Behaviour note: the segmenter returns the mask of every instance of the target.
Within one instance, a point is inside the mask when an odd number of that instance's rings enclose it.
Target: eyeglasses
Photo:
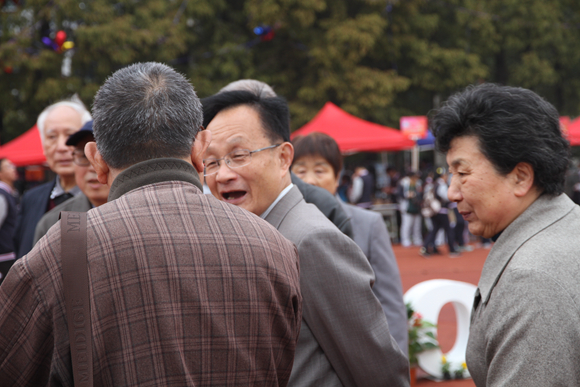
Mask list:
[[[283,144],[276,144],[266,147],[262,148],[252,151],[246,149],[238,150],[233,151],[227,154],[222,158],[218,159],[212,158],[203,160],[204,168],[204,176],[208,176],[217,173],[220,167],[220,161],[224,160],[226,164],[229,168],[237,168],[245,166],[250,164],[252,154],[265,150],[275,148]]]
[[[89,166],[90,166],[90,163],[85,154],[83,150],[77,150],[73,151],[73,161],[76,165],[84,167]]]

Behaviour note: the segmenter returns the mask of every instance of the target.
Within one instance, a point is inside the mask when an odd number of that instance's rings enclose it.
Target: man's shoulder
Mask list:
[[[99,222],[106,222],[112,220],[127,221],[126,217],[121,212],[131,216],[132,211],[137,210],[137,206],[147,207],[146,211],[154,213],[161,212],[166,219],[169,215],[164,209],[177,208],[180,216],[187,213],[194,219],[203,219],[207,226],[212,226],[214,230],[231,232],[239,229],[239,238],[259,237],[263,244],[269,243],[269,238],[272,232],[279,236],[278,231],[267,222],[250,212],[234,205],[220,201],[211,195],[204,194],[191,183],[172,181],[152,184],[131,191],[117,199],[100,206],[98,212]],[[156,200],[152,201],[148,195],[146,200],[142,200],[144,191],[157,191]],[[177,195],[177,191],[183,191]]]
[[[382,219],[382,216],[378,213],[371,210],[362,208],[351,204],[346,204],[346,205],[351,213],[351,217],[354,223],[359,222],[364,222],[373,223],[378,221]]]
[[[33,188],[25,192],[22,198],[22,203],[29,201],[37,200],[39,198],[47,197],[50,193],[55,185],[55,181],[49,181]]]
[[[343,233],[314,205],[301,200],[300,202],[288,210],[288,212],[280,224],[278,229],[284,236],[292,241],[297,245],[305,239],[309,239],[325,237],[334,238],[338,241],[343,240],[352,240]]]

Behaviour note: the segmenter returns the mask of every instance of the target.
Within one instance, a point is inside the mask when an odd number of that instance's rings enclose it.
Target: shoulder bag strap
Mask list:
[[[90,305],[87,260],[87,212],[63,212],[61,214],[61,254],[65,303],[70,343],[74,382],[74,386],[93,387],[92,343]]]

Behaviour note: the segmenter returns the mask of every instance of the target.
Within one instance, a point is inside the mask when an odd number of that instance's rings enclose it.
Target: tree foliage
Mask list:
[[[397,126],[400,115],[423,115],[452,93],[470,84],[481,82],[495,82],[534,89],[553,103],[563,115],[577,116],[580,109],[580,75],[576,70],[580,57],[580,3],[574,0],[405,0],[96,0],[80,2],[69,0],[39,0],[15,1],[5,0],[0,13],[0,141],[4,143],[22,133],[33,125],[39,112],[48,104],[76,93],[88,105],[107,76],[119,68],[138,61],[161,61],[173,66],[189,78],[201,97],[214,93],[229,82],[242,78],[255,78],[270,84],[289,101],[295,129],[312,118],[325,102],[331,101],[359,117],[390,126]],[[68,53],[57,52],[42,43],[42,36],[53,37],[58,30],[64,30],[76,46]],[[62,75],[63,61],[67,55],[72,55],[71,76]],[[257,26],[271,27],[272,35],[260,38],[253,32]]]

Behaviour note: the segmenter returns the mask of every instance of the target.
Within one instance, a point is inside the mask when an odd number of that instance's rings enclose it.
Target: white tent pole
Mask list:
[[[416,144],[415,144],[412,150],[412,158],[411,167],[412,171],[418,171],[419,169],[419,151],[420,153],[419,146]]]

